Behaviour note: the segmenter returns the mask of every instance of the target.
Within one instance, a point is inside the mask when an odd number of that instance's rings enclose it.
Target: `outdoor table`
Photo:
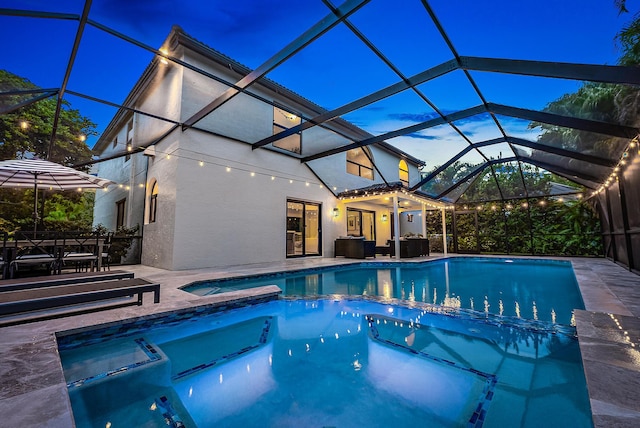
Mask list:
[[[57,250],[63,245],[65,241],[62,237],[57,239],[23,239],[15,241],[6,241],[6,258],[3,269],[3,278],[8,278],[9,267],[17,255],[15,253],[17,249],[34,248],[39,248],[45,250],[44,256],[48,254],[52,255],[53,260],[61,264],[63,260],[64,252]],[[100,271],[102,267],[102,254],[106,238],[100,237],[99,239],[91,238],[84,243],[88,246],[94,245],[97,246],[97,259],[96,270]],[[53,251],[46,251],[47,248],[53,249]]]

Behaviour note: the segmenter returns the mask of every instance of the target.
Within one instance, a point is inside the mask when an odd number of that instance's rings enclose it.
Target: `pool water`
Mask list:
[[[542,419],[545,426],[590,427],[591,421],[589,402],[574,328],[514,319],[505,324],[500,316],[476,316],[427,305],[391,304],[359,298],[329,299],[277,300],[231,311],[195,316],[177,321],[168,316],[140,326],[135,324],[59,337],[59,348],[77,427],[123,427],[363,427],[472,427],[539,426]]]
[[[202,296],[234,290],[273,284],[279,286],[286,296],[346,295],[371,295],[469,309],[503,316],[545,321],[573,326],[573,309],[585,309],[570,262],[550,260],[483,258],[451,258],[421,263],[371,263],[303,271],[230,280],[202,281],[181,288],[186,291]]]

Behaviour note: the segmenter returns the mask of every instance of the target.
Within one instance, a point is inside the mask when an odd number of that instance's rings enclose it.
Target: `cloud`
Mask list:
[[[436,136],[430,135],[425,135],[417,133],[409,133],[411,134],[406,134],[406,137],[414,138],[418,139],[433,140],[438,140],[441,138]]]
[[[389,118],[393,120],[412,122],[422,122],[430,120],[439,117],[438,113],[432,112],[428,112],[426,113],[393,113],[388,115]]]
[[[438,118],[441,116],[435,112],[424,112],[422,113],[393,113],[388,115],[388,118],[394,120],[418,123],[427,121]],[[454,123],[462,125],[469,123],[485,122],[491,119],[488,113],[481,113],[455,121]],[[442,115],[448,116],[459,111],[460,110],[441,110]]]

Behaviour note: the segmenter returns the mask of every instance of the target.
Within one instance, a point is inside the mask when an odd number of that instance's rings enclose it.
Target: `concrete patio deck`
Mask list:
[[[35,427],[73,427],[73,419],[54,335],[57,332],[148,315],[255,296],[255,290],[246,290],[204,297],[199,297],[182,291],[177,287],[196,281],[355,263],[361,260],[321,258],[294,259],[281,263],[248,265],[186,271],[169,271],[138,265],[124,267],[138,276],[161,283],[161,303],[153,305],[148,299],[143,306],[122,308],[33,323],[0,328],[0,411],[6,426]],[[640,427],[640,277],[605,259],[583,258],[564,258],[572,262],[587,310],[576,312],[576,325],[591,402],[594,425],[598,427]],[[442,254],[410,261],[435,260]],[[375,260],[389,261],[388,257]]]

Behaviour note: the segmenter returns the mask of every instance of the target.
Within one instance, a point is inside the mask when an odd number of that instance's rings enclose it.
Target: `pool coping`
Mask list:
[[[119,323],[136,317],[155,317],[159,314],[202,307],[219,306],[234,300],[238,301],[277,295],[276,290],[252,289],[201,297],[182,291],[179,287],[188,283],[209,279],[238,277],[247,275],[328,266],[355,265],[380,261],[316,258],[276,263],[183,271],[168,271],[140,265],[125,267],[139,277],[144,277],[161,283],[162,295],[161,303],[156,305],[146,302],[143,306],[122,308],[52,320],[0,328],[0,374],[3,380],[0,390],[0,410],[7,426],[36,427],[75,427],[57,348],[56,335],[79,329],[93,329],[98,324]],[[582,294],[586,310],[576,310],[576,325],[589,392],[594,426],[640,427],[640,338],[640,277],[607,259],[597,258],[509,256],[496,257],[562,260],[571,261]],[[415,263],[444,258],[441,254],[402,262]],[[456,254],[449,257],[466,257]],[[395,261],[385,258],[385,263]]]

